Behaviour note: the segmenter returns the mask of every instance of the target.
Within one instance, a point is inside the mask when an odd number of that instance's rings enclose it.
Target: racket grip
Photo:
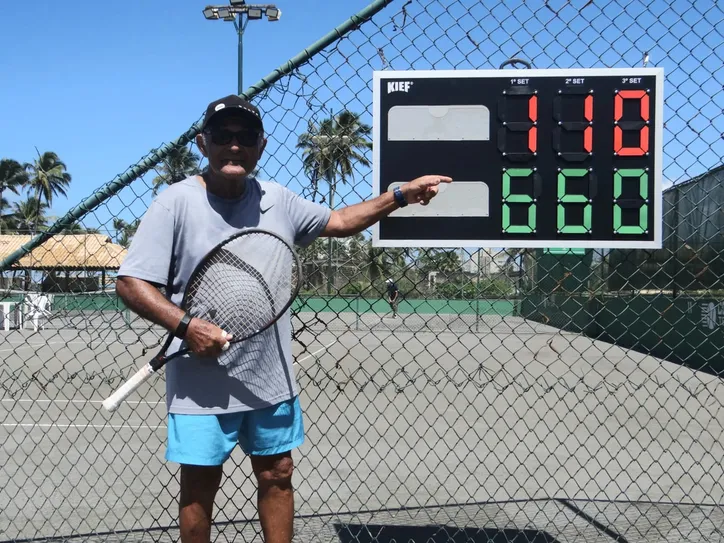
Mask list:
[[[108,411],[111,412],[115,411],[122,402],[155,372],[150,363],[140,369],[117,390],[109,397],[102,402],[103,407]]]

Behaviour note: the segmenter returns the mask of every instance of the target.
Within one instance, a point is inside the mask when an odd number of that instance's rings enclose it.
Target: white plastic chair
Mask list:
[[[25,316],[33,319],[34,330],[37,331],[40,324],[40,329],[42,329],[42,322],[39,322],[40,317],[50,318],[51,313],[50,309],[52,301],[52,295],[37,293],[29,293],[25,296],[24,303],[24,310],[23,312]]]

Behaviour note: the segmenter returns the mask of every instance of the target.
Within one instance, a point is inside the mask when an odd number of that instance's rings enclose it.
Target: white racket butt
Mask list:
[[[140,369],[118,389],[109,397],[102,402],[103,407],[108,411],[111,412],[115,411],[124,400],[151,376],[154,372],[150,364],[147,364]]]

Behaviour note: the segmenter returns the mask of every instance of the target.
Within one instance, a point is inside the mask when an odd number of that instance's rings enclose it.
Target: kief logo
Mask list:
[[[409,92],[410,88],[413,83],[412,81],[394,81],[390,82],[387,82],[387,93],[398,92]]]

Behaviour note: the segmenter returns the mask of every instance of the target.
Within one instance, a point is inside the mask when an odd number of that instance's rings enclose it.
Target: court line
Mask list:
[[[39,347],[60,344],[70,345],[71,344],[87,344],[87,342],[75,341],[76,342],[70,341],[71,342],[63,341],[47,341],[49,342],[35,343],[22,343],[10,348],[0,349],[0,352],[9,352],[14,351],[18,349],[33,347]]]
[[[40,347],[54,345],[89,345],[89,343],[93,343],[97,341],[64,341],[61,340],[57,341],[51,341],[36,343],[20,343],[13,347],[4,349],[0,349],[0,352],[11,352],[15,351],[19,349],[24,349],[34,347]],[[102,340],[101,343],[118,343],[116,342],[107,342],[106,340]]]
[[[298,365],[301,362],[303,362],[313,357],[319,353],[327,349],[332,345],[338,342],[338,340],[336,339],[314,352],[306,356],[305,357],[294,362],[294,365]]]
[[[65,428],[88,428],[101,429],[105,428],[118,429],[124,428],[141,429],[148,429],[157,430],[166,428],[166,424],[153,426],[142,424],[138,425],[124,424],[83,424],[61,423],[1,423],[0,427],[9,427],[50,428],[54,427]]]
[[[57,399],[1,399],[0,402],[17,403],[60,403],[83,404],[102,404],[103,400],[79,400],[69,399],[71,400]],[[127,404],[153,405],[165,404],[165,400],[160,400],[153,402],[142,400],[127,400],[123,402]]]

